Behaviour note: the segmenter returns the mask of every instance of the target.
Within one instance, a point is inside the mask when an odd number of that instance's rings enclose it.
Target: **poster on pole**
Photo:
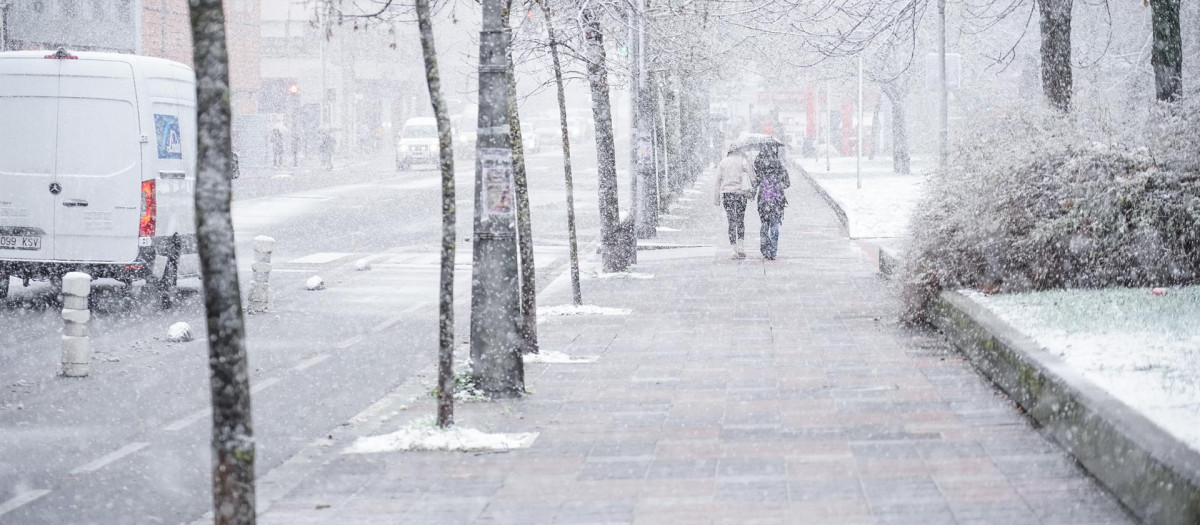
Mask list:
[[[478,153],[482,171],[483,185],[483,217],[512,217],[515,209],[514,179],[511,149],[503,148],[481,148]]]

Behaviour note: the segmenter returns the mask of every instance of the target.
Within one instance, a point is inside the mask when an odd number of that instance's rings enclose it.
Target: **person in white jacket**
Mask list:
[[[717,179],[715,185],[715,204],[723,206],[727,214],[730,245],[732,254],[730,259],[740,259],[746,257],[744,249],[744,237],[745,231],[744,220],[748,197],[751,186],[752,167],[742,153],[731,149],[726,156],[717,166]]]

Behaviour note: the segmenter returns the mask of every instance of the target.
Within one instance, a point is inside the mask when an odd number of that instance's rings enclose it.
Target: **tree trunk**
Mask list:
[[[524,160],[522,133],[520,124],[514,65],[511,42],[507,50],[507,72],[508,116],[512,148],[517,210],[517,231],[519,256],[520,288],[522,319],[521,328],[522,354],[538,353],[535,265],[531,224],[531,213],[528,192],[526,167]],[[509,0],[504,19],[505,29],[509,28],[512,1]]]
[[[1040,16],[1041,46],[1041,65],[1043,92],[1052,108],[1065,113],[1070,111],[1073,86],[1071,56],[1071,25],[1073,0],[1038,0]]]
[[[507,61],[508,36],[503,27],[504,0],[483,0],[479,52],[479,100],[475,168],[475,201],[472,288],[471,347],[471,372],[473,381],[487,395],[495,397],[516,397],[524,393],[524,373],[520,333],[521,311],[515,217],[515,195],[511,146],[508,122]]]
[[[662,73],[655,73],[651,76],[654,89],[654,105],[656,117],[655,122],[655,159],[656,167],[658,206],[660,212],[666,212],[668,208],[668,197],[670,193],[670,169],[668,158],[666,113],[662,82]]]
[[[223,6],[221,0],[189,0],[197,91],[198,152],[195,197],[195,215],[199,256],[201,265],[208,338],[212,418],[212,460],[214,519],[217,525],[246,525],[256,523],[254,470],[255,449],[251,416],[251,398],[245,339],[244,321],[237,270],[234,233],[230,209],[232,164],[230,91],[228,83],[228,64]]]
[[[619,207],[615,160],[615,148],[603,37],[596,7],[588,7],[582,12],[585,34],[588,79],[590,83],[596,132],[599,192],[599,210],[601,218],[601,235],[603,268],[607,272],[617,272],[626,268],[625,248],[619,239]]]
[[[879,147],[881,136],[880,116],[883,97],[878,97],[876,103],[873,113],[871,128],[870,147],[870,151],[868,156],[868,160],[874,160],[875,155]]]
[[[1156,97],[1159,101],[1170,102],[1177,100],[1182,94],[1182,79],[1183,49],[1180,22],[1180,0],[1149,0],[1152,11],[1153,31],[1153,44],[1151,59],[1155,75]]]
[[[444,428],[453,424],[455,382],[453,369],[454,355],[454,277],[456,242],[456,218],[453,143],[450,123],[441,89],[436,50],[432,28],[429,0],[416,0],[416,11],[430,100],[437,123],[439,138],[439,154],[442,183],[442,236],[439,299],[439,364],[437,414],[437,426]]]
[[[573,193],[573,184],[567,113],[565,97],[565,90],[556,38],[552,22],[551,14],[546,0],[539,0],[545,17],[551,55],[556,84],[564,163],[569,244],[570,270],[572,289],[573,304],[580,307],[582,303]]]
[[[888,96],[892,109],[892,128],[893,134],[892,141],[893,171],[898,174],[907,174],[911,173],[909,148],[907,132],[906,103],[907,88],[903,80],[897,80],[883,85],[883,91]]]
[[[669,194],[666,198],[668,205],[677,197],[682,187],[683,172],[681,130],[681,116],[678,92],[676,85],[676,75],[668,74],[662,79],[663,85],[662,97],[665,110],[665,119],[666,161],[668,168],[668,182]]]

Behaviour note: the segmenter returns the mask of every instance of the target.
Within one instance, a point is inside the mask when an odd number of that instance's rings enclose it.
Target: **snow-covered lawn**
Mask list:
[[[342,453],[357,454],[421,450],[468,451],[507,450],[530,447],[537,437],[539,433],[486,433],[475,429],[453,426],[446,429],[436,428],[434,417],[428,416],[413,421],[398,431],[389,434],[359,438]]]
[[[838,157],[831,160],[830,170],[826,172],[825,159],[815,162],[810,158],[804,159],[794,158],[839,205],[847,215],[849,235],[853,238],[890,238],[907,236],[908,220],[917,199],[924,179],[919,173],[922,164],[914,162],[912,175],[898,175],[892,172],[891,158],[882,158],[871,161],[863,160],[862,177],[862,187],[858,188],[854,157]]]
[[[1119,289],[1052,291],[1006,295],[985,296],[974,292],[964,293],[1062,359],[1069,366],[1195,449],[1200,450],[1200,321],[1200,286],[1166,289],[1165,295],[1155,295],[1148,289]]]

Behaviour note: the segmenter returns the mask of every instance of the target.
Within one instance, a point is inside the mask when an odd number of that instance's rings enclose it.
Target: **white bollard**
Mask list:
[[[61,338],[62,344],[61,374],[67,377],[84,377],[89,374],[90,352],[90,342],[87,333],[87,323],[90,319],[90,311],[88,305],[91,278],[88,274],[80,272],[69,272],[62,278],[62,292],[64,299],[62,314],[64,321],[64,332]]]
[[[252,279],[249,297],[248,312],[252,314],[265,312],[269,309],[270,297],[269,276],[271,269],[271,256],[275,240],[270,237],[260,235],[253,239],[254,259],[252,266]]]

